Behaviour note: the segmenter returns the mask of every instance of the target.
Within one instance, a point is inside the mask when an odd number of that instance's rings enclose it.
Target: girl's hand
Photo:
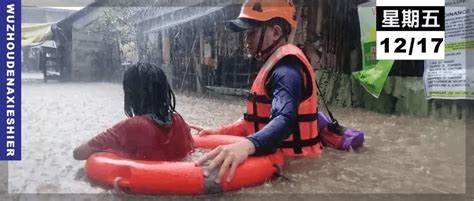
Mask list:
[[[192,125],[189,125],[191,129],[193,129],[197,131],[197,135],[202,136],[209,135],[213,135],[220,134],[216,131],[218,130],[212,129],[205,129],[201,127]]]

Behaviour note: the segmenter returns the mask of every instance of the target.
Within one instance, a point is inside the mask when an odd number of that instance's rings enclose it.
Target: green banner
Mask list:
[[[363,4],[359,5],[358,11],[359,17],[361,34],[361,38],[362,56],[363,70],[357,72],[353,72],[354,78],[372,95],[377,98],[378,98],[382,90],[389,73],[393,65],[394,61],[392,60],[376,60],[376,20],[375,5],[373,5],[373,2]]]
[[[353,73],[354,78],[359,81],[364,88],[372,95],[377,98],[378,98],[384,86],[386,80],[390,72],[392,66],[394,62],[393,60],[381,60],[376,63],[376,65],[369,69],[356,72]]]

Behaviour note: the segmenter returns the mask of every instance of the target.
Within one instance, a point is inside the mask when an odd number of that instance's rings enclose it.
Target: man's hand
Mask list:
[[[213,135],[220,134],[216,131],[218,130],[212,129],[205,129],[201,127],[193,125],[189,125],[190,128],[195,130],[199,132],[196,133],[200,136],[211,135]]]
[[[198,166],[204,164],[206,161],[211,160],[209,166],[205,168],[203,174],[207,177],[214,168],[220,167],[218,175],[215,181],[216,183],[220,183],[221,179],[226,171],[230,168],[226,181],[229,182],[233,179],[237,167],[247,159],[249,154],[250,155],[255,152],[255,146],[251,141],[247,140],[243,140],[243,141],[232,144],[219,146],[196,161],[194,162]]]

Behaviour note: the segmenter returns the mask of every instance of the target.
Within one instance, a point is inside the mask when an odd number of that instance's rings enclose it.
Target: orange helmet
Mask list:
[[[296,11],[292,0],[246,0],[242,6],[241,11],[237,19],[230,22],[233,24],[234,30],[243,30],[257,26],[255,22],[251,21],[262,22],[268,21],[274,18],[281,18],[287,21],[290,25],[292,29],[296,29],[297,25],[296,17],[295,15]]]

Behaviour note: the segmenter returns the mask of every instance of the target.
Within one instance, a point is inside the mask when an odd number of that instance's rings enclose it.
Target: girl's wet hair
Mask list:
[[[129,117],[140,115],[151,115],[152,118],[160,124],[170,124],[172,113],[176,112],[175,107],[176,102],[174,93],[173,93],[165,75],[162,69],[155,65],[147,63],[137,63],[125,71],[123,80],[124,100],[124,106],[125,114]]]

